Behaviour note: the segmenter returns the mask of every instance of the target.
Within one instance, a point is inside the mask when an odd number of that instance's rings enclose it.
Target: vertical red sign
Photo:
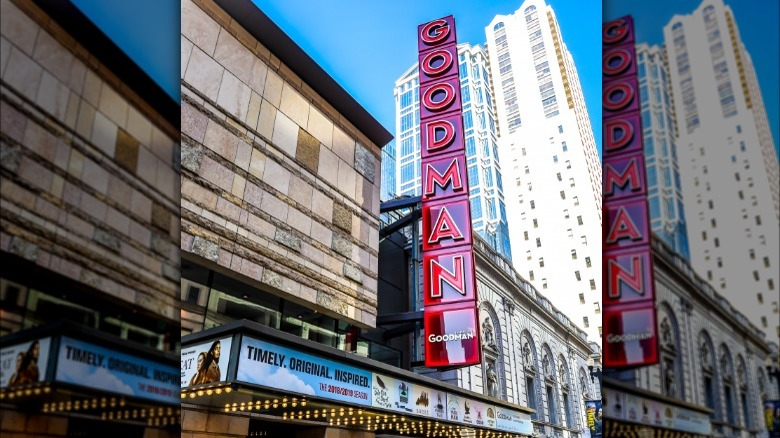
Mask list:
[[[629,15],[603,25],[602,106],[604,142],[603,161],[603,199],[604,219],[603,242],[603,329],[604,367],[615,368],[649,365],[658,363],[656,319],[650,224],[649,220],[641,119],[641,110],[635,54],[633,21]]]
[[[454,17],[448,16],[418,26],[419,76],[421,139],[422,210],[425,349],[425,363],[426,367],[445,368],[473,365],[482,362],[478,322],[468,182],[463,134],[459,71]]]

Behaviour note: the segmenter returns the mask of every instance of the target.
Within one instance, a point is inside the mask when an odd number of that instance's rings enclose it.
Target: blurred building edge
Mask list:
[[[1,2],[0,165],[0,337],[2,373],[0,377],[1,434],[17,436],[91,436],[110,427],[114,436],[141,437],[178,436],[179,413],[176,351],[178,347],[180,267],[179,252],[179,106],[70,2],[5,0]]]
[[[677,192],[681,185],[690,247],[690,264],[719,292],[769,336],[768,342],[780,345],[780,191],[780,167],[752,57],[742,41],[739,29],[739,17],[721,0],[705,0],[691,13],[673,16],[664,29],[666,68],[660,69],[663,81],[668,81],[674,111],[671,115],[677,132],[676,149],[659,154],[659,159],[667,154],[667,163],[675,160],[679,163],[681,182],[675,181]],[[655,106],[656,119],[652,129],[663,128],[667,108]],[[643,113],[643,123],[651,115]],[[669,202],[669,189],[663,196]],[[775,53],[761,55],[775,57]]]
[[[658,238],[653,239],[654,268],[659,347],[659,364],[626,370],[606,369],[603,374],[602,389],[605,436],[627,436],[649,430],[662,430],[672,435],[689,436],[757,437],[766,432],[763,416],[763,400],[778,399],[777,389],[765,371],[765,363],[774,353],[763,333],[706,282],[695,273],[688,262]]]

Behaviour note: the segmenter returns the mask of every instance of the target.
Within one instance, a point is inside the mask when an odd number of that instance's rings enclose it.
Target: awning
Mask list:
[[[176,356],[95,331],[87,327],[64,321],[8,335],[0,339],[0,403],[11,405],[20,410],[60,414],[74,414],[102,419],[144,424],[152,426],[173,426],[180,422],[178,375],[175,368]]]
[[[445,436],[464,433],[468,436],[529,436],[534,433],[530,415],[533,410],[479,394],[420,375],[284,333],[250,321],[236,321],[227,325],[186,336],[182,340],[181,365],[182,403],[190,403],[226,412],[255,413],[280,421],[307,422],[302,424],[339,426],[380,432],[384,430],[413,435]]]

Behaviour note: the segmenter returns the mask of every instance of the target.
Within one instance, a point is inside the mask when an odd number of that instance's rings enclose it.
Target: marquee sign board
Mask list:
[[[604,227],[603,238],[603,285],[604,320],[603,325],[604,367],[615,368],[650,365],[658,362],[656,321],[651,238],[644,159],[636,60],[635,55],[633,21],[629,15],[603,25],[602,98],[603,131],[605,137],[603,191]]]
[[[468,182],[464,145],[456,32],[453,16],[448,16],[418,26],[418,39],[420,90],[422,205],[425,349],[425,363],[427,367],[447,368],[473,365],[481,362],[481,354],[477,309]]]

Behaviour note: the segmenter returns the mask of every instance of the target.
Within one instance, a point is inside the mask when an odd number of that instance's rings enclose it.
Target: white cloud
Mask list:
[[[60,365],[60,372],[63,374],[57,379],[72,383],[124,394],[133,395],[134,391],[132,387],[104,368],[96,368],[90,372],[91,367],[85,366],[70,366],[64,367]]]
[[[238,379],[251,383],[287,390],[294,392],[310,395],[315,395],[315,390],[298,377],[285,368],[277,368],[273,373],[267,373],[267,367],[245,367],[239,367]]]

